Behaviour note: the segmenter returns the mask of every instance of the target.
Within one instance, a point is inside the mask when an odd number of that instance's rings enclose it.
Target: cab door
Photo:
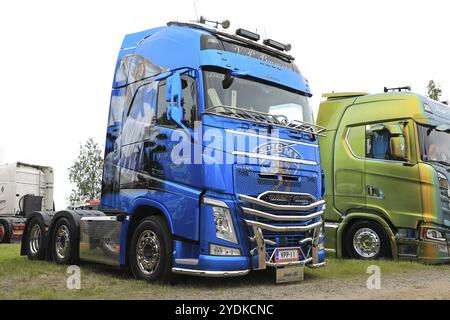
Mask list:
[[[158,196],[158,200],[162,202],[170,213],[175,235],[197,241],[199,240],[199,220],[200,210],[199,206],[201,193],[201,165],[195,163],[195,143],[200,143],[192,138],[195,134],[195,123],[198,118],[197,79],[194,73],[182,73],[181,78],[181,117],[176,122],[170,115],[170,101],[167,86],[171,79],[161,80],[158,85],[156,122],[155,129],[152,135],[152,159],[151,176],[161,183],[154,191]]]
[[[182,117],[181,126],[168,116],[169,108],[169,104],[166,93],[166,80],[160,81],[158,86],[157,109],[155,132],[153,136],[154,147],[153,151],[154,165],[152,168],[152,175],[162,178],[167,181],[171,181],[191,185],[195,185],[200,182],[200,167],[194,160],[194,144],[197,142],[191,137],[194,137],[194,126],[198,116],[197,90],[196,79],[192,74],[185,73],[181,75],[182,91],[182,99],[181,103],[182,111]]]
[[[414,133],[412,121],[396,121],[366,125],[365,189],[366,195],[366,206],[368,210],[384,214],[397,226],[410,227],[408,224],[412,215],[421,216],[422,210],[419,175],[419,170],[415,156]]]

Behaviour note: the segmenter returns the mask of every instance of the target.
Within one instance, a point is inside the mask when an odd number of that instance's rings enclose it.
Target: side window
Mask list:
[[[150,138],[150,129],[154,122],[154,117],[155,111],[154,104],[155,100],[156,86],[154,83],[150,83],[139,88],[135,95],[131,106],[124,120],[122,132],[122,145],[139,142]]]
[[[354,157],[360,158],[364,158],[366,156],[365,153],[365,139],[366,129],[364,125],[363,126],[349,127],[347,132],[346,137],[347,146]]]
[[[185,126],[189,128],[194,128],[194,123],[197,118],[197,99],[195,79],[187,75],[182,75],[181,79],[182,81],[182,92],[183,98],[181,104],[184,110],[184,118],[182,121]],[[166,100],[166,85],[165,81],[161,81],[158,87],[157,124],[160,125],[173,128],[177,128],[177,124],[167,118],[167,109],[168,103]]]
[[[157,117],[156,121],[157,125],[160,125],[168,127],[176,127],[176,124],[172,121],[168,120],[167,115],[167,109],[168,103],[166,100],[166,83],[165,81],[161,81],[158,86],[157,111]]]
[[[183,123],[186,127],[190,128],[194,128],[194,123],[197,118],[197,101],[196,86],[195,79],[187,75],[183,75],[182,78],[183,97],[182,106],[184,110],[184,118]]]
[[[373,159],[387,160],[400,161],[404,161],[406,157],[406,143],[404,135],[403,125],[398,123],[380,123],[382,124],[366,125],[366,158]]]

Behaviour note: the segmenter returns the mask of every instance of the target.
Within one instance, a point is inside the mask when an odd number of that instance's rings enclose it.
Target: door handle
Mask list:
[[[382,190],[375,186],[367,186],[367,196],[372,198],[379,199],[384,199],[384,194]]]

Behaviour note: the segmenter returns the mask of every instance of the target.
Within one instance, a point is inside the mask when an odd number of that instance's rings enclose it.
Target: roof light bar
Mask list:
[[[260,35],[256,33],[240,28],[235,31],[236,35],[249,39],[255,41],[259,41],[260,39]]]
[[[266,39],[263,41],[263,45],[264,44],[271,47],[281,51],[288,51],[291,49],[291,45],[289,44],[283,44],[277,41],[270,39]]]

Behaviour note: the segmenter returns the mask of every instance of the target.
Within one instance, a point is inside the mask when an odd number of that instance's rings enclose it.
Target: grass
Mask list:
[[[127,272],[113,268],[87,263],[81,264],[81,290],[68,290],[66,286],[68,274],[66,273],[67,267],[44,261],[30,261],[25,257],[19,256],[20,246],[16,244],[0,244],[0,300],[9,299],[174,299],[198,295],[207,291],[212,291],[212,294],[225,295],[228,289],[242,288],[244,290],[260,286],[276,286],[272,269],[253,273],[248,276],[239,278],[220,278],[214,279],[213,286],[210,278],[186,277],[180,277],[174,285],[151,284],[133,279]],[[366,271],[368,266],[374,264],[378,265],[383,273],[405,273],[416,271],[436,270],[441,268],[450,271],[450,265],[438,266],[429,266],[407,261],[365,261],[328,259],[327,266],[319,269],[305,269],[305,281],[320,281],[338,278],[367,277]]]

